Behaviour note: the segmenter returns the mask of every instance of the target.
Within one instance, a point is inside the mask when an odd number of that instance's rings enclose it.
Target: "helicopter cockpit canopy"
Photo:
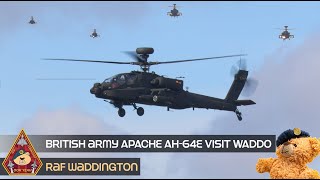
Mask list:
[[[126,74],[119,74],[106,79],[104,82],[104,83],[111,84],[112,89],[113,88],[116,88],[125,84],[128,85],[133,84],[137,76],[134,74],[128,73],[124,73]]]
[[[116,80],[116,76],[111,76],[113,77],[110,77],[106,79],[103,81],[105,83],[109,83],[117,81]]]

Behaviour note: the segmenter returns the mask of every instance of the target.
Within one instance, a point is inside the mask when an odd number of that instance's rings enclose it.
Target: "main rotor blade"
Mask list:
[[[140,57],[136,52],[132,51],[123,51],[123,53],[127,54],[129,56],[135,60],[135,61],[140,62],[145,62],[146,60]]]
[[[175,63],[185,62],[198,61],[213,59],[227,58],[232,57],[242,56],[246,56],[246,54],[237,54],[239,55],[235,55],[221,56],[214,57],[204,58],[194,59],[182,60],[170,61],[154,62],[149,62],[150,65],[164,64]]]
[[[119,64],[134,64],[134,65],[138,63],[136,62],[122,62],[112,61],[108,61],[92,60],[86,60],[70,59],[56,59],[46,58],[42,60],[47,60],[62,61],[71,61],[86,62],[91,62],[100,63],[104,63]]]
[[[295,30],[297,28],[290,28],[286,29],[284,28],[275,28],[273,29],[284,30]]]

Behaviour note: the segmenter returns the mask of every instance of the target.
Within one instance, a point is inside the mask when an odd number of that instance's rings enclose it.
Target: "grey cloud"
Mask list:
[[[36,112],[33,116],[25,120],[26,123],[19,128],[24,128],[27,134],[38,135],[93,135],[104,134],[113,135],[120,134],[118,135],[128,134],[128,133],[103,121],[102,118],[86,112],[78,107],[70,107],[53,110],[49,110],[41,109]],[[104,157],[105,158],[139,158],[142,154],[120,153],[121,154],[113,153],[39,153],[39,158],[75,158],[79,157],[94,158]],[[82,176],[37,176],[37,178],[53,178],[57,179],[78,178],[86,178]],[[99,179],[104,178],[124,178],[121,176],[91,176],[91,178],[95,178]],[[129,178],[134,178],[130,176]]]
[[[319,71],[320,63],[319,59],[320,55],[320,47],[317,45],[320,40],[320,34],[319,33],[310,37],[301,45],[289,51],[282,47],[278,49],[275,53],[266,57],[265,62],[260,71],[250,74],[259,80],[259,86],[256,92],[251,98],[257,102],[256,106],[244,107],[240,109],[243,113],[243,122],[238,122],[234,114],[229,113],[213,120],[212,124],[207,125],[212,128],[206,134],[273,134],[278,135],[285,130],[291,128],[298,127],[309,132],[313,136],[320,137],[319,125],[320,113],[319,114],[320,86],[319,84],[320,80]],[[215,154],[210,154],[180,155],[174,154],[168,164],[167,177],[191,178],[189,177],[200,178],[269,178],[269,174],[260,174],[255,171],[255,165],[258,158],[265,157],[275,157],[274,153],[256,154],[234,153]],[[320,156],[310,164],[310,167],[319,170]]]
[[[36,134],[44,135],[71,135],[71,134],[75,135],[79,134],[83,135],[90,134],[127,134],[118,128],[104,122],[102,118],[86,112],[78,107],[69,107],[67,108],[63,108],[56,110],[48,110],[42,109],[37,111],[33,116],[26,119],[26,124],[22,124],[28,134],[38,135]]]

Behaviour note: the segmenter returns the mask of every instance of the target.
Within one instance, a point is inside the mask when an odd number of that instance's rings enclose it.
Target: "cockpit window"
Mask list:
[[[134,84],[135,80],[137,76],[134,74],[118,74],[118,75],[108,78],[103,82],[107,83],[111,83],[113,88],[115,88],[123,85],[126,84],[130,86],[133,84]]]
[[[121,80],[125,80],[125,75],[121,75],[119,79]]]
[[[137,76],[136,74],[127,74],[126,81],[128,86],[134,86],[136,84]]]
[[[116,82],[120,85],[121,85],[125,84],[126,80],[125,75],[121,74],[123,75],[118,75],[117,77],[117,81]]]
[[[121,74],[114,76],[106,79],[104,82],[109,83],[118,83],[120,85],[124,83],[125,83],[126,79],[126,78],[125,74]]]
[[[112,76],[114,77],[107,78],[104,82],[106,83],[110,83],[116,81],[116,76]]]

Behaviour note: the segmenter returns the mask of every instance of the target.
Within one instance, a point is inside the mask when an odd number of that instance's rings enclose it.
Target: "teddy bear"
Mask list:
[[[31,162],[31,160],[30,153],[28,152],[26,152],[22,149],[20,149],[20,150],[16,152],[13,158],[13,159],[15,163],[16,164],[20,166],[27,165]]]
[[[293,130],[290,129],[285,131],[277,138],[276,145],[277,146],[276,151],[277,158],[262,158],[258,159],[256,166],[256,171],[259,173],[263,173],[267,172],[270,173],[270,179],[289,179],[293,178],[298,179],[320,179],[319,172],[307,167],[307,164],[311,162],[319,155],[320,151],[320,140],[314,137],[310,137],[309,133],[303,131],[298,128],[294,128]]]

